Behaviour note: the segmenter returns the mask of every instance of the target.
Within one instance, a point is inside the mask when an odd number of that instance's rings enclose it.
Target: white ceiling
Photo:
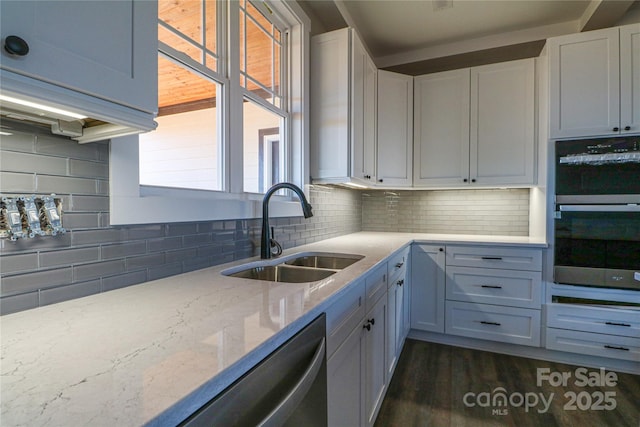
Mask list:
[[[631,7],[637,8],[639,1],[606,0],[371,0],[298,0],[310,16],[316,28],[311,30],[316,33],[348,26],[355,27],[378,67],[386,67],[465,53],[542,40],[552,36],[614,25]]]

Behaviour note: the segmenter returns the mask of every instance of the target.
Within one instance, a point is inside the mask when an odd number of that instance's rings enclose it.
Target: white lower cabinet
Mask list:
[[[334,354],[328,359],[327,368],[328,418],[328,424],[332,427],[358,427],[364,425],[363,387],[365,380],[364,371],[365,349],[364,340],[366,330],[359,324],[350,334]]]
[[[556,350],[626,360],[636,361],[640,360],[640,314],[636,310],[617,308],[595,307],[556,303],[546,305],[547,322],[546,337],[546,348]]]
[[[365,426],[373,426],[378,412],[382,403],[386,389],[387,381],[385,358],[386,327],[387,319],[387,300],[383,296],[365,317],[365,326],[371,326],[365,329],[364,345],[365,367],[364,381],[365,387]]]
[[[540,310],[516,308],[504,306],[447,301],[446,306],[446,325],[445,332],[454,335],[504,342],[514,344],[536,346],[540,346]]]
[[[386,359],[387,329],[388,324],[387,299],[387,266],[385,262],[356,284],[327,311],[327,368],[328,414],[329,426],[346,427],[368,427],[373,425],[386,391],[388,381]]]
[[[538,249],[491,246],[446,246],[446,324],[445,331],[447,334],[539,347],[541,339],[542,251]]]
[[[411,328],[424,331],[443,333],[445,316],[444,310],[445,292],[445,246],[416,244],[412,246],[411,261]]]
[[[409,258],[410,249],[408,248],[396,256],[391,258],[388,263],[388,275],[389,275],[387,300],[388,316],[387,329],[386,352],[387,377],[391,378],[395,369],[398,360],[408,331],[405,322],[408,317],[408,308],[407,301],[405,297],[405,288],[407,285],[407,265]]]
[[[411,328],[422,331],[451,334],[465,337],[499,341],[523,345],[540,346],[540,332],[542,284],[542,249],[495,246],[453,245],[449,246],[414,244],[411,255]]]
[[[628,337],[561,329],[547,328],[546,333],[546,348],[556,350],[574,353],[632,361],[637,362],[640,358],[640,339]]]

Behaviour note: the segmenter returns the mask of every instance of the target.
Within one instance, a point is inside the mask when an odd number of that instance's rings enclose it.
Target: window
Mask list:
[[[223,190],[224,161],[218,122],[222,110],[218,104],[226,79],[218,71],[219,60],[216,31],[218,16],[225,9],[217,7],[216,1],[172,0],[159,0],[158,5],[158,30],[159,46],[158,69],[158,126],[155,132],[140,135],[140,184],[146,185],[207,190]]]
[[[285,106],[284,78],[282,52],[286,45],[286,34],[283,29],[264,16],[271,11],[266,7],[264,14],[249,1],[241,0],[239,10],[240,84],[243,94],[243,167],[245,192],[263,193],[273,184],[284,181],[287,177],[285,152],[287,147],[287,140],[284,130],[287,126],[288,116]],[[266,129],[271,131],[270,140],[278,142],[265,145],[264,134]]]
[[[302,186],[306,183],[307,110],[305,100],[309,20],[295,2],[275,1],[270,2],[189,0],[158,0],[158,39],[159,99],[158,130],[143,135],[114,139],[111,143],[111,223],[124,224],[259,217],[260,194],[277,182],[290,181]],[[272,209],[276,215],[297,215],[297,209]],[[178,203],[182,208],[179,217],[174,210]]]

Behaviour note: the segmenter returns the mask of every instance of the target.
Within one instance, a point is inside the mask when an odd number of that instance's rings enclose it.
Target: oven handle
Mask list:
[[[624,205],[559,205],[558,207],[560,211],[569,212],[640,212],[640,205],[636,204],[628,204]]]

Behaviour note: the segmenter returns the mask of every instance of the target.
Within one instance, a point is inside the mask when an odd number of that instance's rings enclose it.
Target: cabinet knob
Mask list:
[[[464,177],[463,182],[467,183],[465,182],[468,182],[468,180],[469,179],[465,178]]]
[[[383,179],[379,179],[378,182],[382,183],[383,181]]]
[[[364,325],[363,324],[363,329],[367,329],[369,332],[371,329],[371,325],[372,324],[368,323]]]
[[[474,183],[476,182],[476,179],[472,179],[471,182]]]
[[[620,130],[619,127],[614,127],[613,130],[614,132],[618,132]]]
[[[623,129],[626,131],[627,131],[631,130],[631,126],[627,126]]]
[[[20,37],[13,35],[9,35],[5,39],[4,47],[5,51],[12,55],[19,56],[26,56],[29,52],[29,47],[26,41]]]
[[[444,251],[444,248],[439,248],[439,251],[442,252]]]

